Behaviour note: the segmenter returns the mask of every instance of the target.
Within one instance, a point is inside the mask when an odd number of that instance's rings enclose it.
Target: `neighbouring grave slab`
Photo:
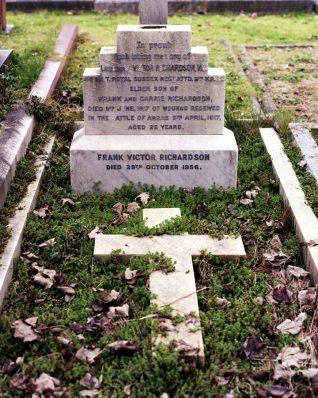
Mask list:
[[[11,50],[4,50],[0,49],[0,69],[9,62],[10,59],[13,51]]]
[[[296,234],[302,246],[304,255],[305,263],[315,283],[318,283],[318,248],[317,244],[318,236],[318,220],[312,209],[307,202],[305,195],[294,171],[292,165],[284,151],[283,146],[279,137],[275,130],[271,128],[262,128],[260,131],[262,139],[271,158],[274,171],[279,183],[280,191],[286,206],[291,212],[292,218],[295,226]]]
[[[163,343],[168,345],[174,343],[177,350],[181,351],[187,359],[200,365],[204,365],[204,348],[199,313],[196,285],[192,261],[193,257],[201,256],[204,250],[214,255],[229,258],[242,257],[246,255],[241,237],[224,237],[224,239],[214,239],[207,235],[191,235],[185,234],[175,236],[167,235],[139,238],[122,235],[97,235],[95,242],[94,255],[97,260],[102,261],[110,258],[114,250],[119,251],[121,256],[128,258],[135,256],[141,256],[151,253],[163,253],[175,262],[175,271],[168,273],[157,271],[151,274],[149,287],[153,296],[152,301],[160,310],[169,305],[173,310],[172,315],[185,318],[177,325],[173,325],[171,319],[164,318],[160,319],[160,324],[166,332],[164,336],[160,335],[154,340],[155,344]],[[181,215],[180,209],[176,208],[172,209],[145,209],[143,215],[146,225],[153,227],[159,226],[162,222]]]
[[[28,187],[26,195],[16,207],[15,215],[9,220],[8,228],[9,228],[11,235],[4,251],[0,256],[0,308],[1,308],[12,277],[14,263],[19,259],[21,248],[23,232],[26,224],[28,215],[34,208],[36,204],[36,201],[47,161],[51,153],[54,143],[55,138],[51,138],[50,140],[43,150],[43,155],[40,156],[36,162],[35,166],[37,170],[35,179]]]
[[[167,9],[165,0],[153,11],[148,9],[152,0],[145,0],[140,3],[140,17],[146,25],[119,25],[117,29],[117,47],[102,47],[100,54],[100,68],[86,68],[83,78],[84,104],[84,129],[75,134],[71,147],[71,180],[73,190],[84,193],[96,189],[102,192],[111,191],[125,184],[150,184],[156,186],[197,187],[209,188],[215,186],[227,189],[236,186],[237,176],[238,148],[232,132],[224,128],[225,75],[222,68],[208,68],[208,50],[204,47],[192,47],[191,27],[187,25],[177,25],[153,24],[167,19]]]
[[[11,183],[14,177],[17,163],[25,154],[29,143],[32,137],[32,133],[35,125],[34,117],[28,114],[23,106],[15,106],[9,113],[6,118],[1,124],[0,135],[0,207],[3,207]],[[36,96],[43,101],[52,93],[60,77],[66,61],[75,43],[78,31],[77,25],[64,25],[57,40],[55,48],[55,54],[58,59],[55,61],[47,61],[42,71],[38,80],[33,87],[29,96]]]
[[[294,141],[300,149],[303,156],[303,159],[306,164],[306,168],[312,175],[315,179],[318,186],[318,146],[315,140],[312,136],[310,132],[310,124],[298,123],[290,123],[289,127],[292,133]]]

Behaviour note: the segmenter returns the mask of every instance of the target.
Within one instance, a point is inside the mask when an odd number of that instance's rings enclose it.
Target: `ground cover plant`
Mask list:
[[[13,281],[5,302],[0,322],[0,391],[4,397],[65,395],[71,396],[159,397],[228,396],[315,396],[317,392],[317,372],[300,371],[315,365],[315,351],[317,344],[317,320],[314,312],[315,289],[309,290],[309,276],[303,269],[299,245],[284,209],[272,171],[270,161],[259,136],[258,127],[273,124],[272,120],[241,121],[237,119],[253,116],[248,96],[253,89],[238,75],[233,62],[220,40],[227,35],[233,42],[304,41],[313,33],[314,16],[291,15],[282,17],[220,16],[174,16],[171,23],[192,23],[195,45],[204,44],[210,48],[210,66],[224,66],[228,74],[226,125],[235,132],[240,152],[238,189],[225,192],[213,189],[207,191],[124,187],[111,194],[77,195],[71,191],[69,177],[69,147],[72,136],[72,120],[82,118],[81,76],[84,67],[97,65],[100,46],[114,43],[115,26],[119,23],[136,22],[136,17],[127,15],[99,16],[92,14],[37,13],[31,16],[16,15],[15,25],[28,18],[80,23],[83,34],[55,98],[49,105],[32,104],[39,123],[37,136],[44,138],[53,133],[59,136],[43,181],[36,211],[30,215],[23,242],[23,253],[16,267]],[[158,324],[159,317],[169,317],[169,307],[163,311],[151,306],[147,282],[150,272],[155,269],[171,270],[173,265],[159,254],[124,262],[114,255],[108,263],[92,262],[93,237],[97,232],[130,234],[140,236],[157,233],[144,228],[140,211],[146,207],[181,207],[182,220],[162,226],[158,233],[204,233],[216,237],[226,234],[242,235],[248,257],[240,261],[226,261],[203,254],[195,264],[200,313],[207,363],[202,369],[189,365],[183,356],[159,346],[154,357],[151,345],[152,334],[161,333]],[[286,117],[278,119],[281,135],[285,133]],[[38,152],[43,144],[35,138],[33,144]],[[267,26],[270,21],[278,26],[276,31]],[[17,177],[22,179],[27,171],[22,168]],[[13,207],[15,195],[11,193],[9,199]],[[314,199],[318,193],[312,188]]]

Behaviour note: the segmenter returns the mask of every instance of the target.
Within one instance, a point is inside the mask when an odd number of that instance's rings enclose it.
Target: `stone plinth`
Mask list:
[[[237,166],[238,158],[238,150],[233,133],[225,128],[223,135],[147,135],[143,136],[137,135],[126,136],[114,135],[106,135],[90,136],[82,129],[76,133],[71,148],[71,164],[72,188],[79,193],[90,192],[95,189],[104,192],[110,192],[124,184],[146,184],[166,187],[170,186],[181,187],[202,187],[207,189],[212,186],[221,187],[226,189],[236,187]]]

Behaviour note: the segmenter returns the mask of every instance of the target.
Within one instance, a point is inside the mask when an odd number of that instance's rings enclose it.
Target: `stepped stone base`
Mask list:
[[[140,183],[163,187],[173,186],[186,188],[201,187],[207,189],[213,186],[227,189],[236,187],[237,179],[238,150],[234,135],[231,131],[225,128],[223,135],[133,135],[129,136],[115,135],[86,135],[84,129],[75,133],[71,148],[71,181],[73,190],[82,193],[95,191],[104,192],[111,192],[125,184],[132,184],[136,186]]]

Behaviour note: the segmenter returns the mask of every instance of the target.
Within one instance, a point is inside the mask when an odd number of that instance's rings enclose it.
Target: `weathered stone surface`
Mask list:
[[[168,4],[167,0],[139,0],[139,10],[140,24],[145,25],[163,25],[167,24],[168,12]]]
[[[34,118],[26,113],[23,108],[15,108],[7,116],[5,121],[1,122],[0,139],[0,207],[3,207],[5,199],[10,187],[10,185],[15,173],[17,163],[25,154],[29,143],[31,139],[34,126]]]
[[[199,311],[194,273],[192,261],[192,256],[200,256],[203,251],[207,251],[215,255],[230,258],[246,256],[241,238],[234,238],[228,237],[221,240],[213,239],[207,235],[185,235],[174,236],[168,235],[138,238],[121,235],[98,235],[95,240],[94,256],[98,260],[104,260],[109,258],[114,250],[120,250],[122,255],[129,258],[133,256],[141,256],[149,253],[162,252],[175,262],[175,270],[168,274],[158,271],[151,274],[149,288],[154,297],[151,302],[160,309],[169,305],[173,310],[172,316],[180,315],[187,318],[176,326],[169,319],[163,318],[159,321],[161,325],[167,331],[165,335],[161,335],[155,340],[155,344],[161,343],[168,344],[175,342],[177,350],[186,350],[188,359],[195,360],[199,365],[204,365],[204,350],[202,334],[200,327]],[[151,219],[151,226],[158,226],[162,222],[180,214],[180,209],[145,209],[143,217],[147,224]]]
[[[5,120],[1,123],[0,136],[0,207],[2,207],[14,176],[17,162],[25,155],[27,148],[32,136],[33,129],[35,124],[34,117],[28,114],[23,107],[16,106],[7,116]],[[52,93],[61,75],[64,66],[77,37],[78,29],[76,25],[64,25],[57,39],[55,49],[55,53],[59,60],[57,61],[47,61],[42,71],[38,80],[33,87],[29,96],[36,96],[43,101]]]
[[[136,185],[140,183],[165,187],[169,186],[184,187],[202,187],[207,189],[213,186],[227,188],[236,187],[238,150],[234,136],[231,131],[224,129],[224,135],[164,135],[159,137],[154,135],[133,135],[129,136],[111,135],[107,136],[103,135],[93,136],[84,134],[84,130],[80,130],[75,135],[71,147],[71,172],[72,188],[78,192],[91,192],[94,188],[103,192],[110,192],[124,184],[132,183]]]
[[[36,179],[29,185],[26,196],[21,201],[16,208],[15,214],[9,221],[9,228],[11,232],[11,236],[4,251],[0,256],[0,309],[11,280],[14,263],[19,258],[20,254],[23,233],[29,212],[34,209],[42,178],[48,157],[51,152],[54,142],[54,138],[52,138],[44,149],[43,153],[37,161],[35,167],[37,168]]]
[[[316,184],[318,185],[318,146],[316,142],[312,136],[308,128],[302,123],[290,123],[289,127],[291,131],[295,142],[300,149],[303,156],[304,161],[306,162],[306,166],[308,170],[316,180]]]
[[[12,54],[12,50],[1,50],[0,48],[0,70],[3,65],[7,64]]]
[[[208,68],[208,53],[205,47],[191,47],[191,27],[183,25],[178,26],[172,25],[153,27],[146,29],[139,25],[124,25],[117,28],[117,49],[110,47],[102,48],[100,56],[100,68],[87,68],[84,74],[84,109],[86,134],[146,134],[223,134],[224,110],[225,74],[222,68]]]
[[[153,208],[149,209],[143,209],[143,219],[145,223],[146,226],[150,228],[156,227],[163,223],[165,221],[173,219],[177,217],[181,217],[181,213],[180,208]]]
[[[264,128],[260,130],[263,141],[270,156],[271,156],[274,172],[278,180],[281,194],[283,197],[286,207],[290,209],[297,236],[302,245],[306,265],[315,283],[318,283],[318,247],[316,246],[318,237],[318,221],[312,209],[308,204],[304,193],[287,155],[285,154],[283,146],[275,130],[271,128]]]
[[[48,96],[50,96],[55,89],[60,78],[68,56],[69,56],[75,44],[76,39],[78,34],[78,29],[77,25],[65,24],[62,29],[57,39],[54,51],[55,55],[60,59],[56,60],[48,60],[45,65],[37,81],[34,85],[31,91],[30,96],[35,96],[39,98],[44,101]]]

